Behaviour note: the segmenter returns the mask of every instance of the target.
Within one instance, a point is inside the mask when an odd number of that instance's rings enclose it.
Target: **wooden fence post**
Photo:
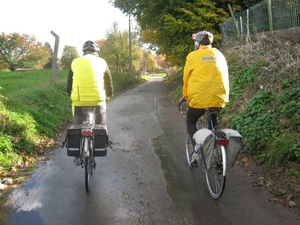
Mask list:
[[[268,0],[267,3],[268,11],[269,25],[269,30],[272,35],[273,33],[273,28],[272,13],[271,4],[271,0]]]
[[[50,33],[55,37],[55,41],[54,52],[52,58],[52,62],[51,79],[51,85],[54,86],[58,72],[57,60],[58,52],[59,41],[59,37],[55,32],[51,31]]]
[[[237,33],[237,36],[240,37],[240,33],[238,27],[236,23],[232,9],[229,3],[228,6],[228,7],[232,18],[235,29]]]
[[[249,9],[247,9],[247,20],[246,24],[247,32],[246,39],[249,43],[250,39],[250,35],[249,24],[250,24],[249,21]]]

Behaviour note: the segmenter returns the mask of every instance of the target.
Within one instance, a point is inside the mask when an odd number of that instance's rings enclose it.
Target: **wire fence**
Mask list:
[[[300,0],[265,0],[249,8],[238,13],[233,15],[224,22],[220,24],[221,31],[223,39],[225,40],[230,37],[239,37],[246,38],[253,34],[264,32],[272,32],[274,31],[292,28],[300,26]]]

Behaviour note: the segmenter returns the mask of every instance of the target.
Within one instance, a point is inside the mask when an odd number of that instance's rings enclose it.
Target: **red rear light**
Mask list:
[[[228,145],[229,141],[228,139],[217,139],[216,143],[217,141],[217,145],[221,145],[224,146]]]
[[[91,136],[93,133],[92,129],[82,129],[81,132],[82,135],[85,136]]]

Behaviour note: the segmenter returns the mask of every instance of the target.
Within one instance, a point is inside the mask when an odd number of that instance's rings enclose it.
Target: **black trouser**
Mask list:
[[[96,108],[95,113],[95,124],[101,124],[106,125],[106,110],[105,106],[101,105],[99,106],[93,106],[79,107],[75,106],[74,119],[74,123],[77,125],[82,124],[86,119],[86,115],[82,110],[82,108],[92,108],[90,107]]]
[[[186,119],[187,131],[192,140],[193,146],[195,146],[195,142],[193,138],[193,136],[197,131],[196,123],[200,117],[204,115],[205,111],[204,109],[198,109],[189,107],[187,111]],[[217,115],[215,114],[213,114],[211,115],[213,124],[217,124]],[[211,127],[210,127],[207,128],[211,129]],[[210,126],[210,124],[208,125]]]

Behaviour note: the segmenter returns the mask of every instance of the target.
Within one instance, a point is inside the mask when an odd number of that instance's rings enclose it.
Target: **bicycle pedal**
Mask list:
[[[197,159],[195,158],[193,158],[191,162],[192,167],[199,167],[199,163]]]
[[[77,158],[73,158],[75,159],[73,160],[75,164],[75,166],[80,166],[80,164],[81,164]]]
[[[192,167],[198,167],[201,166],[197,163],[191,163]]]

